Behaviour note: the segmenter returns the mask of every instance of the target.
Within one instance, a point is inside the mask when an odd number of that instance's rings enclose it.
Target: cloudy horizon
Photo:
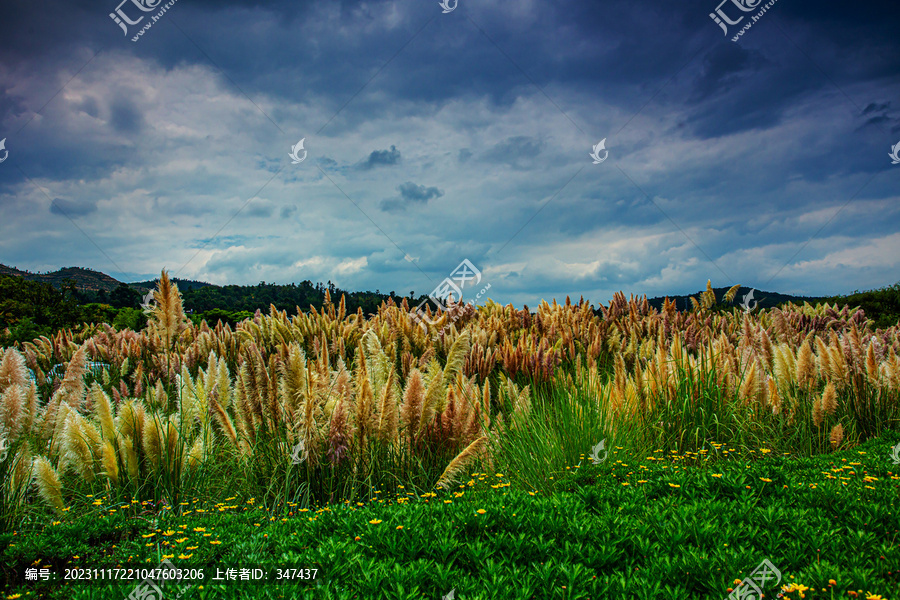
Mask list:
[[[0,139],[6,139],[0,162],[0,263],[36,272],[83,265],[127,282],[154,279],[164,267],[174,276],[222,285],[332,281],[342,289],[429,293],[466,258],[479,269],[494,301],[519,306],[580,297],[605,304],[616,291],[651,297],[694,293],[710,279],[715,288],[736,284],[788,294],[827,296],[900,282],[900,167],[888,156],[900,139],[900,54],[893,30],[900,8],[883,1],[850,7],[844,3],[778,0],[763,14],[760,0],[625,3],[500,3],[411,1],[273,2],[263,6],[240,0],[178,0],[164,11],[159,0],[29,3],[17,0],[0,8]],[[709,16],[717,10],[742,23],[722,29]],[[117,11],[141,23],[120,26],[109,15]]]

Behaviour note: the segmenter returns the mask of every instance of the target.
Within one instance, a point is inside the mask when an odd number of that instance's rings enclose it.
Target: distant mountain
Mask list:
[[[77,288],[83,291],[97,291],[104,290],[110,293],[123,283],[106,274],[89,269],[77,267],[69,267],[45,274],[33,273],[0,264],[0,275],[8,275],[22,277],[28,280],[49,283],[58,289],[67,280],[74,280]],[[214,285],[204,282],[174,278],[170,279],[178,285],[179,290],[197,289]],[[128,283],[126,285],[143,293],[156,288],[157,280],[140,282]]]
[[[184,291],[198,289],[205,287],[221,287],[216,285],[205,282],[175,278],[170,278],[171,281],[177,284],[179,291]],[[142,291],[156,288],[158,280],[154,280],[150,281],[128,283],[128,285],[134,288]]]
[[[22,277],[28,280],[40,282],[49,283],[57,288],[61,287],[66,280],[74,280],[77,288],[81,290],[95,291],[104,290],[108,292],[115,290],[121,283],[112,277],[100,272],[78,267],[67,267],[53,272],[41,274],[20,270],[0,264],[0,275],[8,275]]]
[[[103,273],[79,267],[71,267],[45,274],[36,274],[0,265],[0,275],[5,274],[23,277],[30,280],[47,282],[59,288],[66,279],[73,279],[79,289],[93,291],[105,290],[109,292],[114,290],[120,285],[119,281]],[[807,301],[812,304],[826,298],[799,296],[753,290],[753,299],[749,302],[757,301],[759,309],[770,308],[788,301],[800,304]],[[220,286],[200,281],[172,278],[171,280],[177,284],[180,291],[186,291],[209,287],[222,288]],[[156,288],[157,280],[127,283],[130,287],[143,293]],[[691,310],[690,296],[668,296],[671,300],[675,300],[677,311]],[[739,306],[751,288],[741,286],[734,300],[734,305]],[[663,304],[665,297],[656,297],[648,300],[649,304],[659,310]],[[713,288],[717,301],[721,300],[729,288]],[[691,295],[699,300],[704,289]]]
[[[753,297],[749,300],[749,304],[752,308],[754,302],[758,302],[757,309],[765,309],[772,308],[782,303],[789,302],[802,305],[805,301],[813,304],[826,298],[822,297],[810,297],[782,294],[775,292],[768,292],[753,289]],[[684,311],[693,308],[689,297],[695,297],[699,303],[702,293],[706,290],[702,290],[688,296],[667,296],[671,300],[675,300],[677,311]],[[740,287],[734,299],[733,305],[738,306],[742,304],[746,294],[750,293],[751,288]],[[713,288],[717,302],[721,303],[723,298],[729,287]],[[648,300],[649,304],[659,310],[663,305],[665,297],[656,297]]]

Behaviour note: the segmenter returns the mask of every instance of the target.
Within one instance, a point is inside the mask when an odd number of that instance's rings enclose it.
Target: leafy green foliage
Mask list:
[[[0,535],[3,593],[41,592],[45,598],[125,598],[135,584],[115,582],[23,584],[20,574],[36,560],[59,574],[67,567],[107,568],[154,567],[166,555],[178,566],[196,568],[263,567],[270,576],[264,584],[206,582],[189,596],[203,599],[256,597],[261,598],[439,598],[455,588],[457,598],[527,599],[538,598],[691,598],[720,600],[766,558],[782,573],[781,585],[803,584],[805,598],[836,599],[860,590],[892,599],[899,592],[900,522],[890,507],[896,500],[896,487],[888,456],[900,436],[893,434],[852,449],[810,459],[749,452],[729,457],[655,454],[655,460],[614,450],[601,466],[582,461],[572,468],[564,481],[583,480],[574,492],[541,493],[506,484],[506,476],[478,473],[458,492],[414,495],[398,492],[404,502],[374,496],[359,504],[301,508],[291,502],[283,512],[238,491],[206,503],[195,499],[169,511],[95,495],[78,500],[65,522],[35,519],[24,530]],[[315,581],[274,582],[278,568],[318,568]],[[774,597],[779,589],[770,583],[766,597]]]

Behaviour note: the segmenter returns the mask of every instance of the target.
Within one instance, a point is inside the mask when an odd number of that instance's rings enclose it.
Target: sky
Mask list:
[[[900,4],[884,0],[855,4],[828,0],[534,1],[427,0],[250,2],[242,0],[9,0],[0,7],[0,248],[0,263],[35,272],[75,266],[92,268],[127,282],[169,275],[221,284],[332,282],[343,289],[425,294],[441,286],[465,259],[480,272],[463,296],[499,302],[535,306],[542,300],[607,302],[616,291],[651,297],[740,284],[760,290],[814,296],[880,288],[900,281],[900,166],[889,156],[900,141]]]

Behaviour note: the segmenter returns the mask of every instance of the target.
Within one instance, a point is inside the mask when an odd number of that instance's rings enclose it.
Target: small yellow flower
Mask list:
[[[768,478],[760,477],[760,480],[764,482],[772,482],[772,480]]]
[[[163,555],[162,558],[165,559],[169,559],[174,558],[175,555],[173,554],[169,555]]]
[[[190,546],[192,547],[187,547],[186,550],[188,550],[192,551],[198,548],[198,546]]]
[[[192,554],[187,555],[183,554],[180,554],[178,558],[184,560],[188,559],[192,557]]]
[[[183,538],[179,538],[174,541],[177,543],[182,543],[188,539],[189,538],[184,537]]]
[[[673,488],[680,488],[681,486],[679,484],[675,484],[669,483],[668,485]]]
[[[401,530],[405,527],[401,525],[400,525],[396,527],[397,530]]]
[[[479,514],[485,514],[486,512],[486,510],[484,509],[478,509],[476,512]]]
[[[201,527],[197,527],[193,528],[194,533],[195,532],[205,532],[206,530],[205,528]]]
[[[218,545],[222,543],[222,542],[218,540],[217,540],[210,541],[210,544],[213,545]]]
[[[165,536],[170,536],[176,533],[174,530],[167,530],[164,532],[162,532],[162,535]]]
[[[374,525],[382,522],[382,520],[376,519],[372,519],[374,520],[370,520],[369,523]]]
[[[360,541],[361,539],[361,537],[360,536],[356,536],[354,539],[354,541]]]

